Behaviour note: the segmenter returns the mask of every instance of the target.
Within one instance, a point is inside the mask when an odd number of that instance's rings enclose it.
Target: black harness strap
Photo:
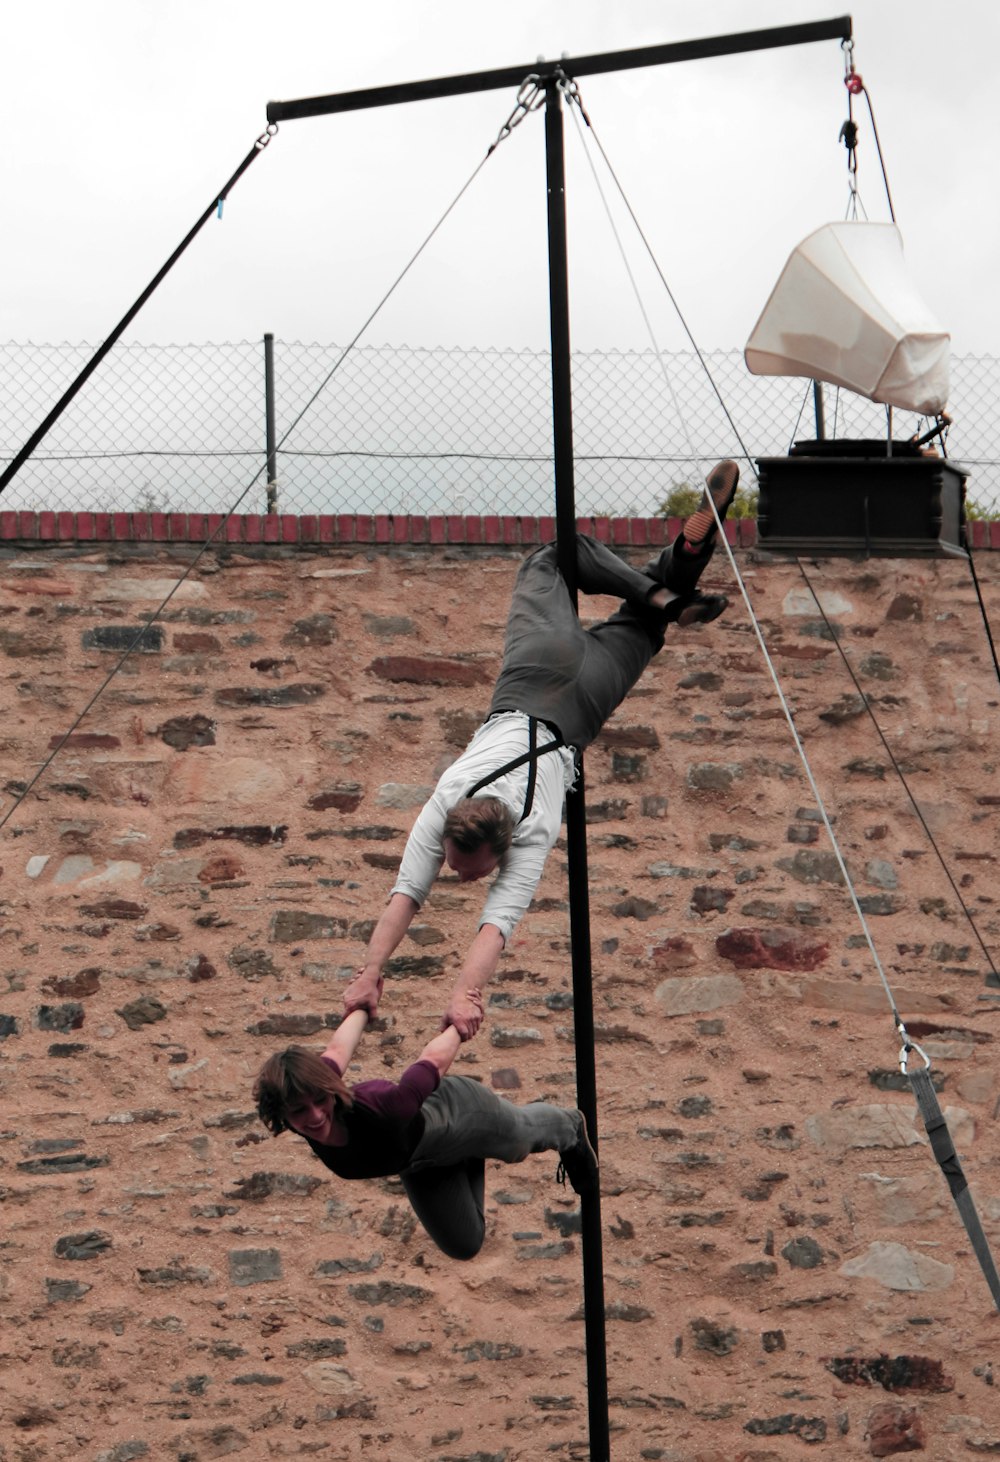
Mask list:
[[[538,758],[552,751],[562,748],[566,744],[561,736],[539,748],[537,744],[537,719],[529,716],[529,749],[500,768],[484,777],[465,792],[465,798],[474,796],[483,789],[511,771],[526,763],[530,763],[524,806],[518,822],[522,821],[530,814],[533,804]]]

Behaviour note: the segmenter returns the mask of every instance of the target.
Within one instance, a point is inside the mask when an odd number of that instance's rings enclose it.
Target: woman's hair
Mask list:
[[[443,826],[442,839],[450,839],[461,852],[474,853],[485,845],[499,858],[510,848],[515,825],[513,815],[507,804],[497,797],[466,797],[455,804],[448,812]]]
[[[298,1046],[292,1046],[268,1058],[258,1075],[253,1090],[258,1116],[272,1134],[277,1135],[289,1128],[288,1115],[305,1101],[316,1096],[333,1095],[337,1109],[349,1109],[353,1104],[353,1097],[350,1089],[334,1068],[315,1053]]]

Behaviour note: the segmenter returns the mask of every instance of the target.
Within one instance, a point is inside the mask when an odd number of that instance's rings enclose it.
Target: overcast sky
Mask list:
[[[853,14],[857,66],[870,90],[910,269],[959,353],[1000,354],[997,151],[1000,140],[1000,7],[995,0],[843,0],[538,0],[479,5],[471,0],[282,0],[281,5],[252,0],[52,0],[8,9],[4,23],[6,132],[0,156],[5,218],[0,340],[97,342],[106,335],[222,186],[265,125],[266,102],[531,62]],[[343,341],[350,338],[477,165],[514,103],[513,93],[493,93],[286,123],[144,310],[127,338],[154,343],[256,339],[268,329],[284,340]],[[580,80],[597,133],[702,348],[742,346],[793,244],[822,223],[844,217],[848,199],[846,156],[837,134],[847,112],[841,48],[834,42]],[[539,112],[503,144],[366,337],[370,343],[544,346],[547,342],[543,120]],[[577,348],[642,345],[646,336],[572,120],[567,117],[573,333]],[[860,195],[873,219],[888,218],[874,141],[861,105]],[[635,264],[662,345],[684,343],[647,271]]]

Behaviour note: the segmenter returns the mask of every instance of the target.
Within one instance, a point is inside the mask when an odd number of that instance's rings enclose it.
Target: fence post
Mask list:
[[[266,496],[268,515],[277,514],[278,505],[277,496],[277,464],[275,422],[273,333],[265,332],[264,337],[265,395],[266,468],[267,481]]]

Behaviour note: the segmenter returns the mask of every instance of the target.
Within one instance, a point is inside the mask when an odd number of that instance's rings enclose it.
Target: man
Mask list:
[[[710,472],[700,508],[686,521],[679,537],[640,573],[591,537],[576,535],[578,587],[585,593],[617,595],[624,602],[609,620],[584,630],[558,569],[554,543],[531,553],[518,572],[507,627],[503,660],[487,718],[461,756],[446,770],[413,826],[388,903],[371,936],[363,963],[344,993],[345,1012],[363,1008],[374,1014],[382,991],[383,968],[421,907],[443,862],[464,882],[477,881],[499,870],[488,892],[477,932],[465,957],[441,1026],[455,1025],[464,1041],[476,1034],[483,1017],[482,993],[505,945],[530,902],[560,828],[564,796],[576,776],[576,754],[590,744],[663,644],[666,625],[710,622],[726,609],[726,597],[698,595],[696,585],[714,550],[716,527],[735,497],[739,473],[735,462],[723,461]]]

